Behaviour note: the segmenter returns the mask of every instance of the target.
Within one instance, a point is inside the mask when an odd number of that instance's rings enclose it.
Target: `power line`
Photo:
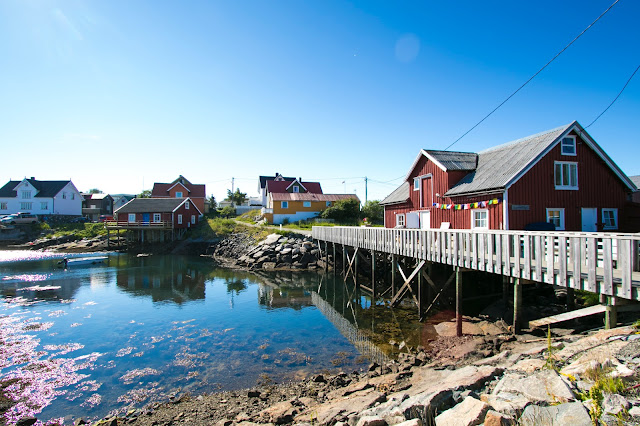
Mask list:
[[[590,127],[592,125],[610,108],[617,100],[626,88],[629,83],[635,75],[640,68],[640,64],[632,74],[627,81],[624,86],[610,104],[593,120],[590,124],[585,127],[585,129]]]
[[[524,83],[489,113],[461,136],[443,150],[446,151],[472,131],[477,127],[501,107],[523,88],[539,74],[558,57],[576,41],[599,20],[612,8],[621,0],[615,0],[606,10],[579,34],[568,44],[550,60]]]

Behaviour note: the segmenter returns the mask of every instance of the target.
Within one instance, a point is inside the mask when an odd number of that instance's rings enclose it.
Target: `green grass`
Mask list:
[[[84,223],[62,224],[58,224],[53,227],[45,223],[41,223],[40,228],[42,231],[49,230],[53,231],[48,237],[57,237],[69,235],[74,235],[79,239],[89,238],[94,238],[101,235],[106,235],[107,232],[103,223]]]
[[[247,212],[241,215],[236,218],[237,220],[249,223],[255,223],[255,222],[259,221],[262,215],[261,213],[261,209],[255,209]]]
[[[211,219],[202,220],[198,226],[190,230],[190,237],[192,238],[211,239],[228,235],[234,232],[237,224],[233,219],[215,218]]]

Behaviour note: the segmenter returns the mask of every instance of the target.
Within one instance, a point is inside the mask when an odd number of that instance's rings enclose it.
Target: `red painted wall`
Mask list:
[[[576,136],[576,156],[562,155],[560,145],[555,147],[508,190],[509,212],[509,229],[523,229],[528,223],[546,221],[546,208],[565,208],[565,231],[582,231],[581,208],[598,208],[599,223],[602,218],[601,208],[618,208],[619,231],[626,228],[623,212],[628,199],[627,188],[624,184],[592,149],[576,133],[571,134]],[[554,161],[578,162],[578,190],[556,190],[554,178]],[[529,211],[513,211],[511,205],[529,205]]]

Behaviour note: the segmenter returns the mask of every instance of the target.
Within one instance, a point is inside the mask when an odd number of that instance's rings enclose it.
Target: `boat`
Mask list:
[[[104,264],[108,257],[106,256],[96,256],[92,257],[72,258],[66,258],[58,262],[58,264],[65,268],[78,266],[93,265]]]

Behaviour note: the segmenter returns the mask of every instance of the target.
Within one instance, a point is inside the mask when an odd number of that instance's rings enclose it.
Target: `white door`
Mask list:
[[[597,232],[597,208],[582,208],[582,232]]]
[[[423,229],[430,229],[430,211],[422,211],[424,212],[420,212],[420,228]]]

